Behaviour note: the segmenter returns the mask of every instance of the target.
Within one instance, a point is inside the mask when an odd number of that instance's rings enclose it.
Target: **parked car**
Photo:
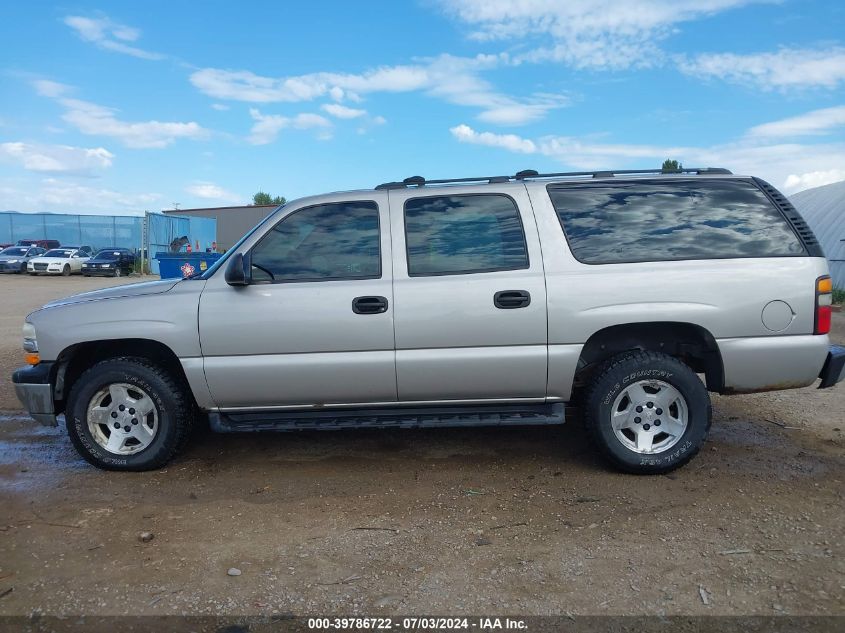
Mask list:
[[[45,249],[35,246],[10,246],[0,251],[0,273],[24,273],[27,269],[27,264],[30,259],[45,253]]]
[[[23,240],[18,240],[16,244],[18,246],[37,246],[46,250],[58,248],[61,246],[59,240],[46,240],[25,239]]]
[[[117,277],[130,274],[134,268],[135,262],[135,255],[129,249],[121,248],[107,248],[99,251],[82,265],[82,274],[86,276],[95,276],[99,275]]]
[[[91,247],[83,247],[68,246],[50,250],[43,254],[30,260],[27,265],[27,271],[30,275],[47,274],[60,274],[65,276],[81,272],[83,263],[89,259],[91,254]]]
[[[808,386],[831,387],[845,377],[845,348],[830,345],[831,285],[827,263],[811,230],[786,198],[764,181],[716,168],[676,172],[541,174],[528,170],[509,177],[429,181],[416,177],[367,190],[315,196],[284,204],[244,237],[216,264],[193,278],[126,285],[58,300],[27,316],[22,335],[29,365],[12,377],[21,402],[37,420],[54,425],[63,412],[71,440],[86,461],[109,470],[143,470],[164,466],[183,446],[199,411],[216,431],[560,424],[567,405],[577,405],[595,447],[616,467],[632,473],[663,473],[683,465],[700,450],[711,424],[710,392],[732,394]]]

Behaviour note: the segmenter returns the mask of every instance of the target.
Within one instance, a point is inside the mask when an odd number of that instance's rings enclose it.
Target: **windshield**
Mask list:
[[[109,260],[117,260],[120,256],[120,252],[113,251],[109,250],[104,250],[98,252],[95,257],[96,259]]]
[[[9,247],[0,251],[0,255],[5,256],[21,256],[26,255],[29,249],[28,247]]]
[[[43,257],[68,258],[72,255],[73,251],[66,249],[54,249],[44,253]]]

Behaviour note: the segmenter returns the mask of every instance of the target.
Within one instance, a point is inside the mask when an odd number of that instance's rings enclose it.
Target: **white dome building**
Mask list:
[[[828,259],[834,287],[845,288],[845,181],[841,181],[803,191],[790,196],[789,199],[801,214],[814,233]]]

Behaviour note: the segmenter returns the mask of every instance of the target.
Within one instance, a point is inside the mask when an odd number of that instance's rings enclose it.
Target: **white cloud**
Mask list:
[[[679,66],[684,73],[705,78],[715,78],[753,86],[763,90],[822,87],[823,88],[835,88],[845,80],[845,48],[836,47],[825,50],[801,49],[784,48],[774,53],[763,53],[743,55],[730,53],[712,54],[702,54],[690,59],[682,59]]]
[[[200,140],[209,137],[209,131],[195,122],[165,122],[154,120],[138,122],[123,121],[116,116],[118,110],[86,101],[64,96],[73,89],[63,84],[45,80],[37,80],[32,83],[39,94],[53,98],[66,109],[61,118],[84,134],[115,138],[128,147],[137,148],[161,148],[169,146],[178,139]]]
[[[211,108],[218,111],[227,111],[231,108],[228,105],[219,103],[213,103],[212,105],[211,103]]]
[[[198,181],[185,187],[185,191],[189,194],[198,198],[213,200],[228,203],[243,203],[243,198],[237,194],[227,190],[220,186],[212,182]]]
[[[513,134],[496,134],[488,132],[477,132],[465,124],[461,124],[450,129],[451,134],[461,142],[483,145],[502,148],[513,152],[530,153],[535,153],[538,147],[531,140],[525,139]]]
[[[670,2],[662,0],[580,0],[439,0],[447,14],[471,27],[470,38],[482,41],[516,39],[539,40],[539,46],[516,56],[514,61],[559,61],[578,68],[611,69],[654,65],[661,57],[657,44],[671,35],[680,24],[699,19],[749,4],[756,0],[677,0]]]
[[[845,168],[811,172],[802,174],[790,174],[787,178],[784,185],[784,191],[791,194],[802,190],[825,185],[845,180]]]
[[[349,74],[322,72],[298,76],[275,78],[257,75],[249,71],[237,71],[207,68],[194,72],[190,79],[193,85],[205,94],[215,98],[260,103],[310,101],[328,96],[336,100],[343,98],[356,102],[361,94],[377,93],[420,92],[459,105],[481,109],[480,118],[486,122],[513,125],[526,123],[540,119],[549,111],[567,105],[569,101],[565,95],[536,94],[527,98],[519,99],[499,93],[479,74],[507,62],[507,55],[480,55],[470,58],[442,55],[410,65],[386,66],[368,70],[359,74]]]
[[[16,163],[28,171],[52,173],[61,173],[81,175],[92,175],[97,171],[111,167],[114,155],[104,148],[86,148],[63,145],[34,144],[21,142],[0,143],[0,158]]]
[[[789,193],[818,184],[837,180],[845,169],[845,143],[816,144],[781,143],[772,145],[746,136],[734,142],[702,147],[690,146],[650,145],[602,142],[590,137],[545,136],[534,140],[510,134],[506,135],[477,131],[466,125],[459,125],[450,130],[456,139],[463,142],[502,148],[516,153],[533,154],[551,159],[575,171],[650,167],[658,168],[664,159],[673,157],[689,167],[725,167],[737,173],[759,176],[782,188]]]
[[[117,110],[77,99],[61,99],[60,103],[68,109],[61,118],[85,134],[113,137],[130,148],[161,148],[169,146],[178,139],[190,139],[195,140],[207,138],[210,132],[195,122],[164,122],[153,120],[141,122],[129,122],[118,119],[115,115]]]
[[[81,16],[68,16],[63,19],[65,24],[74,30],[80,38],[101,48],[144,59],[153,60],[164,59],[163,55],[149,51],[127,44],[127,42],[134,42],[140,37],[140,31],[134,28],[114,22],[105,17],[92,18]]]
[[[59,97],[71,91],[73,87],[61,83],[49,80],[38,79],[33,81],[32,84],[36,91],[39,95],[54,98]]]
[[[845,106],[838,106],[813,111],[797,116],[756,126],[749,130],[749,135],[756,137],[791,137],[809,135],[819,135],[841,126],[845,126]]]
[[[140,214],[146,209],[154,208],[163,196],[154,192],[133,193],[83,185],[56,178],[45,178],[35,182],[8,186],[0,183],[0,195],[6,208],[27,212],[52,212],[98,214]]]
[[[352,119],[364,116],[367,114],[366,110],[352,108],[338,104],[323,104],[320,109],[335,117],[342,119]]]
[[[277,137],[280,131],[287,128],[304,129],[321,128],[322,132],[318,136],[322,141],[331,138],[330,129],[332,125],[330,121],[320,115],[312,113],[302,113],[292,117],[281,115],[265,115],[255,108],[250,108],[250,115],[255,122],[246,141],[254,145],[260,145],[272,143]]]

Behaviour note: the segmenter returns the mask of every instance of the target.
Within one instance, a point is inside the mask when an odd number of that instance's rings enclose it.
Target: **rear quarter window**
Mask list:
[[[673,260],[795,256],[806,254],[803,246],[781,213],[753,183],[742,180],[702,180],[690,181],[647,181],[566,185],[548,185],[548,191],[573,255],[581,262],[594,264]]]

